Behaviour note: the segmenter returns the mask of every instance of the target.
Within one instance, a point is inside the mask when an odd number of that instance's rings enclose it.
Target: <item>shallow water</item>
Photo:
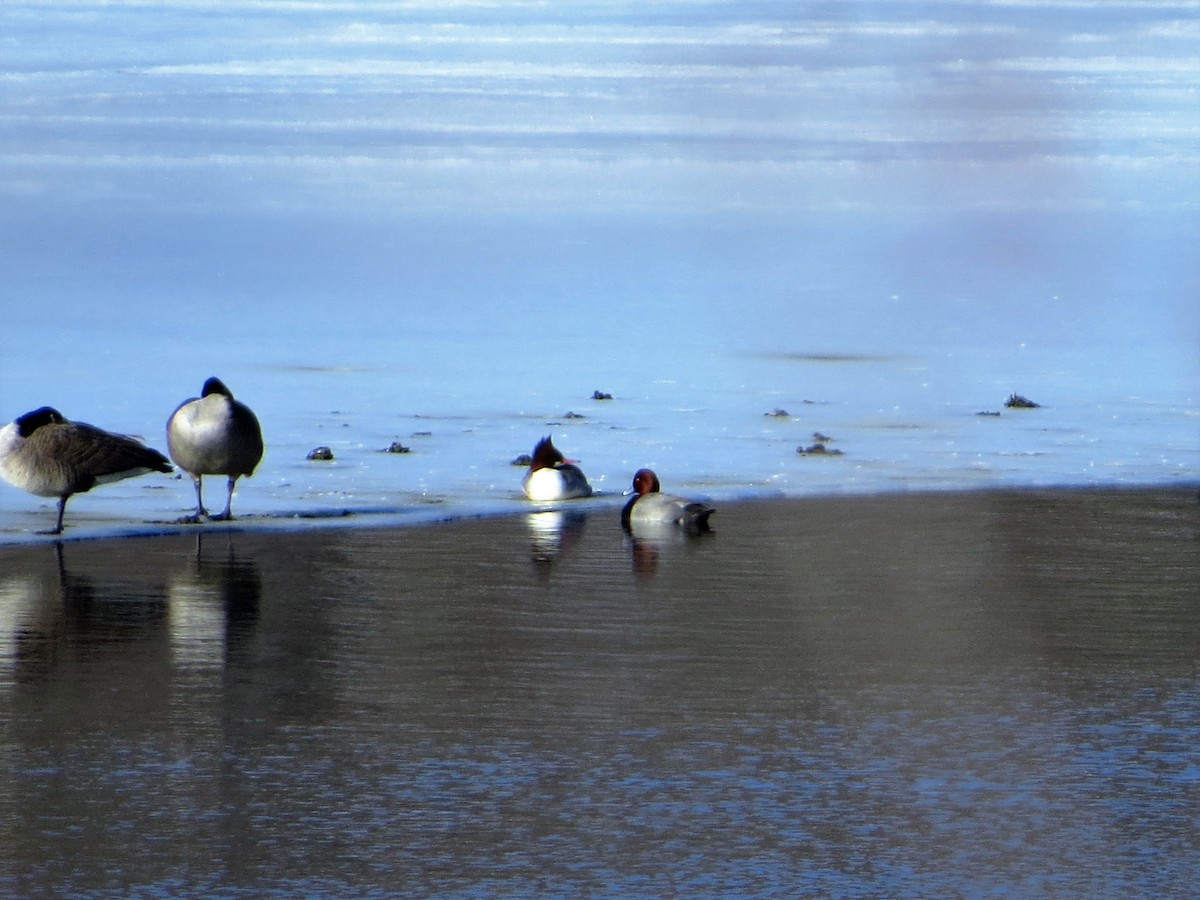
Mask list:
[[[703,894],[1185,896],[1195,887],[1200,729],[1197,501],[1194,490],[957,494],[723,505],[715,533],[691,540],[622,534],[614,506],[461,521],[416,529],[333,529],[311,534],[215,533],[0,548],[0,756],[0,887],[13,896],[107,894],[517,896]]]

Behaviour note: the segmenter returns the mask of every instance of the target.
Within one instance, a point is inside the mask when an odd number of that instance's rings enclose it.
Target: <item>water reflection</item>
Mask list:
[[[181,669],[222,667],[228,654],[250,640],[257,620],[262,586],[258,568],[252,559],[237,556],[231,534],[208,537],[221,545],[214,551],[204,549],[204,536],[195,537],[195,551],[180,563],[168,555],[144,557],[132,565],[114,565],[86,545],[58,543],[27,552],[28,562],[0,580],[0,637],[4,648],[0,658],[14,681],[29,682],[96,666],[100,657],[139,654],[145,660],[162,654],[162,665]]]
[[[530,557],[534,567],[542,573],[547,574],[560,557],[569,552],[582,536],[588,519],[588,512],[583,510],[564,510],[554,509],[530,513],[525,516],[525,522],[531,537]]]
[[[258,619],[262,588],[261,576],[254,559],[237,556],[232,534],[209,535],[209,543],[218,545],[206,552],[204,547],[205,535],[197,534],[195,555],[169,574],[167,592],[169,597],[171,645],[176,665],[184,669],[222,668],[228,654],[234,654],[251,640]]]
[[[661,544],[623,533],[616,515],[516,517],[406,530],[344,530],[276,536],[243,534],[67,545],[61,568],[47,548],[0,552],[0,609],[13,642],[43,642],[33,665],[27,648],[7,655],[26,675],[0,679],[0,840],[10,860],[0,879],[6,895],[241,894],[356,895],[409,889],[417,895],[717,895],[954,896],[973,893],[1170,895],[1190,886],[1194,872],[1194,747],[1200,738],[1196,676],[1198,547],[1194,498],[1061,495],[838,500],[723,507],[720,534],[694,540],[663,534]],[[530,564],[531,534],[546,537],[555,577]],[[629,571],[633,550],[656,554],[653,578]]]
[[[118,577],[72,570],[69,559],[72,549],[56,541],[52,546],[38,548],[36,564],[0,582],[0,598],[5,610],[4,632],[10,648],[6,656],[14,680],[25,682],[49,678],[61,669],[68,669],[97,653],[122,654],[152,652],[160,641],[166,617],[165,593],[160,584],[142,582],[135,577]]]
[[[631,567],[634,574],[640,576],[654,576],[657,572],[661,558],[666,554],[697,545],[715,537],[711,530],[698,531],[681,527],[673,523],[638,523],[629,525],[626,529],[630,553]]]

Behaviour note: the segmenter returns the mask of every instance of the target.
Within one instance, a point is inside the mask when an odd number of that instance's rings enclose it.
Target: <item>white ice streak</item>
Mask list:
[[[1160,11],[1175,11],[1181,13],[1200,10],[1200,0],[983,0],[982,6],[989,6],[1000,9],[1007,7],[1018,8],[1036,8],[1050,13],[1063,10],[1092,10],[1111,13],[1123,10],[1137,12]]]
[[[911,22],[859,21],[829,22],[803,20],[787,26],[769,22],[742,22],[725,25],[552,26],[543,24],[531,26],[480,26],[446,22],[432,26],[354,22],[331,30],[324,37],[331,44],[408,46],[493,46],[519,48],[523,46],[664,48],[676,47],[744,47],[789,48],[827,47],[835,40],[860,37],[965,38],[1015,34],[1013,26],[993,25],[959,25],[930,20]],[[304,38],[318,41],[321,35],[311,32]]]
[[[329,43],[357,45],[484,46],[517,47],[525,46],[616,47],[705,46],[802,46],[825,45],[829,36],[790,28],[749,23],[722,27],[708,26],[659,26],[625,27],[603,26],[574,27],[524,26],[497,26],[487,27],[448,23],[431,26],[397,25],[358,22],[334,28],[324,37]],[[314,40],[319,36],[307,35]]]
[[[1146,4],[1123,5],[1129,15],[1079,26],[1082,16],[1060,14],[1045,31],[1032,29],[1026,16],[994,12],[1021,0],[963,4],[965,15],[903,18],[888,3],[865,3],[857,16],[815,17],[810,9],[768,20],[756,9],[741,21],[704,0],[650,3],[615,12],[595,3],[515,6],[506,2],[179,2],[78,2],[9,3],[0,14],[37,39],[5,38],[0,106],[0,195],[80,190],[89,173],[128,171],[110,190],[132,190],[138,167],[155,172],[177,166],[193,171],[197,197],[212,196],[212,185],[236,182],[238,197],[252,202],[251,182],[270,185],[261,195],[275,204],[314,185],[335,185],[339,197],[422,191],[449,199],[489,192],[501,206],[544,175],[548,191],[566,198],[626,197],[675,191],[681,197],[745,194],[736,202],[897,203],[892,182],[942,183],[935,170],[966,173],[974,202],[1031,202],[1038,191],[1013,192],[1005,180],[1020,165],[1091,173],[1102,184],[1113,169],[1195,164],[1200,124],[1190,113],[1200,62],[1190,45],[1200,29],[1186,11],[1196,3],[1157,4],[1167,14],[1137,15]],[[117,41],[81,40],[103,34],[104,26],[80,12],[123,10],[127,26],[156,9],[155,29],[122,31]],[[164,172],[137,190],[187,192]],[[1057,7],[1113,9],[1112,3],[1066,1]],[[158,36],[178,27],[181,40],[161,51]],[[62,31],[66,42],[43,39],[31,11],[50,36]],[[658,25],[650,8],[676,13]],[[574,25],[563,8],[588,11]],[[195,10],[221,12],[210,23]],[[737,184],[718,184],[733,171]]]
[[[545,7],[545,0],[375,0],[249,0],[171,0],[166,4],[161,0],[8,0],[9,7],[22,7],[41,12],[62,11],[70,15],[88,11],[149,10],[161,11],[165,5],[176,11],[206,11],[223,15],[281,13],[351,13],[355,14],[468,10],[502,10],[541,9]],[[656,0],[660,3],[688,3],[696,0]]]
[[[562,78],[623,80],[672,78],[689,80],[743,78],[765,80],[799,70],[800,67],[777,65],[738,68],[721,65],[575,62],[541,63],[503,59],[474,61],[396,60],[381,58],[342,60],[319,58],[276,58],[259,60],[239,60],[152,66],[137,70],[141,74],[156,76],[192,76],[254,78],[316,78],[375,77],[426,79],[462,78],[500,80],[558,79]]]
[[[1118,76],[1134,75],[1162,80],[1169,76],[1194,78],[1200,71],[1200,56],[1167,57],[1163,56],[1090,55],[1086,56],[1069,56],[1037,57],[1023,56],[983,63],[959,61],[947,64],[947,69],[962,71],[989,69],[1008,72],[1068,74],[1076,73],[1108,79]]]

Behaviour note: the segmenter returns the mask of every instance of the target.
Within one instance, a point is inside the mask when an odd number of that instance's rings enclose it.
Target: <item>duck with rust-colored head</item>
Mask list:
[[[531,466],[521,482],[526,498],[539,502],[590,497],[593,492],[584,474],[572,460],[568,460],[553,444],[550,435],[538,441],[531,455]]]
[[[24,414],[0,429],[0,476],[13,485],[38,496],[59,498],[56,526],[45,534],[62,534],[66,501],[74,494],[85,492],[95,486],[155,471],[169,474],[173,469],[166,457],[131,437],[106,431],[90,424],[70,421],[54,408],[45,406]]]
[[[662,492],[658,476],[651,469],[643,468],[635,473],[632,484],[633,496],[623,508],[621,517],[623,526],[627,529],[633,529],[640,525],[677,525],[691,532],[700,532],[709,530],[708,520],[715,509],[702,503]]]

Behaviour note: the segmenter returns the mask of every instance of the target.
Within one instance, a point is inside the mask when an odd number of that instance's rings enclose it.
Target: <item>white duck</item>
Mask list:
[[[527,498],[536,501],[548,501],[588,497],[592,495],[592,489],[582,471],[570,460],[565,459],[563,455],[553,444],[551,438],[547,435],[536,444],[532,454],[530,469],[523,478],[522,487]]]

